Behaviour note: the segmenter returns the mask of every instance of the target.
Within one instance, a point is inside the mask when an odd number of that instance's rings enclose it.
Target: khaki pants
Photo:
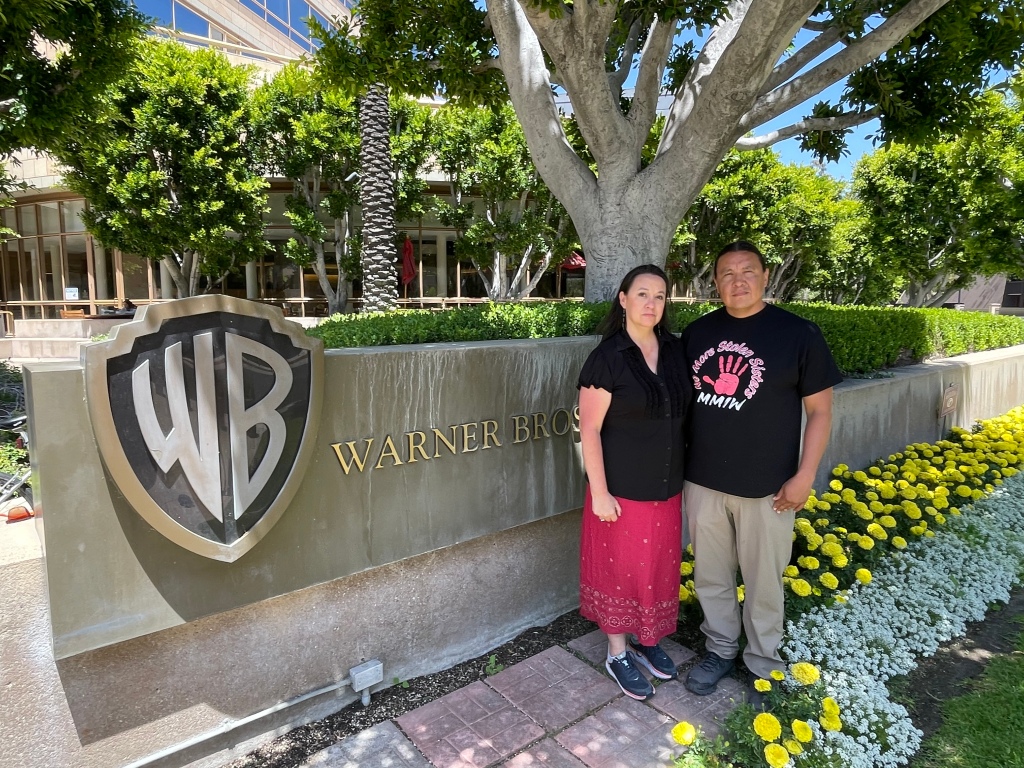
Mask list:
[[[741,627],[748,641],[743,656],[747,668],[757,676],[767,678],[772,670],[785,668],[777,649],[782,641],[784,625],[784,595],[782,577],[791,555],[795,511],[776,513],[772,508],[772,496],[754,499],[734,496],[686,482],[684,488],[685,507],[689,533],[695,556],[694,584],[705,618],[701,628],[707,639],[706,648],[725,659],[736,658]],[[739,568],[745,589],[742,617],[736,591],[736,570]]]

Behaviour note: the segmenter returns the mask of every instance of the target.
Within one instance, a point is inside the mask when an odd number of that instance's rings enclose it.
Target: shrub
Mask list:
[[[864,373],[939,356],[955,355],[1024,343],[1024,319],[973,312],[895,307],[868,307],[819,304],[787,304],[783,307],[819,325],[841,370],[848,374]],[[564,301],[554,302],[488,304],[442,311],[412,310],[335,316],[309,331],[329,348],[482,340],[542,338],[591,334],[608,310],[609,303],[591,304]],[[678,331],[703,314],[716,308],[711,304],[674,304],[671,308],[673,328]]]

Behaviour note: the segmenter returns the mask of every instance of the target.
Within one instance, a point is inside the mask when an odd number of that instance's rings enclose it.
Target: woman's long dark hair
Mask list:
[[[619,300],[619,293],[628,293],[635,279],[641,275],[652,275],[662,278],[668,291],[669,281],[664,271],[656,265],[646,264],[634,268],[625,275],[612,301],[612,307],[596,329],[605,341],[625,329],[625,310]],[[668,397],[673,417],[679,417],[685,414],[689,384],[688,372],[673,355],[664,355],[660,360],[660,366],[663,372],[665,381],[668,385]],[[651,419],[657,414],[662,403],[661,383],[648,367],[639,350],[635,346],[625,352],[625,361],[646,392],[646,416]],[[667,337],[671,332],[669,317],[669,304],[666,300],[665,310],[654,330],[660,338]]]
[[[614,335],[625,327],[625,310],[619,300],[619,294],[628,292],[636,278],[641,275],[653,275],[661,278],[665,283],[667,292],[669,287],[669,280],[664,270],[653,264],[645,264],[636,267],[629,271],[624,277],[612,300],[612,304],[607,315],[601,320],[596,329],[603,339],[607,339]],[[670,333],[669,310],[669,305],[667,301],[665,310],[654,330],[658,336]]]

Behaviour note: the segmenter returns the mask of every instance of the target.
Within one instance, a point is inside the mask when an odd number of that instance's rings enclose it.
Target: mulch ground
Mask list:
[[[394,719],[431,701],[493,674],[498,668],[511,666],[555,645],[565,647],[567,643],[596,629],[595,625],[572,610],[545,626],[531,629],[488,653],[437,673],[406,681],[374,695],[368,708],[357,702],[324,719],[297,728],[231,764],[228,768],[294,768],[314,754],[343,738],[385,721]],[[1009,603],[990,612],[985,621],[971,625],[966,636],[946,644],[933,657],[922,660],[913,674],[893,680],[892,686],[896,699],[907,707],[915,725],[923,730],[927,738],[942,725],[941,703],[964,693],[994,655],[1013,652],[1016,637],[1021,631],[1020,617],[1024,614],[1024,591],[1018,589]],[[700,613],[684,610],[672,639],[702,656],[705,643],[699,627]]]

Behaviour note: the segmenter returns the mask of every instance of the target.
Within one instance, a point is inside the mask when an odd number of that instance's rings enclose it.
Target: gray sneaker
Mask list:
[[[724,659],[709,651],[699,664],[690,670],[685,682],[686,688],[695,694],[703,696],[711,694],[716,690],[718,681],[732,670],[734,666],[734,659]]]

